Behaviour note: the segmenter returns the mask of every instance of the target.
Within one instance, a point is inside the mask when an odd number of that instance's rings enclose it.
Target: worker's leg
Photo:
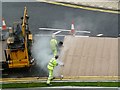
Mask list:
[[[52,52],[53,55],[54,53],[54,48],[51,48]]]
[[[57,49],[55,48],[53,52],[53,55],[56,56],[57,54]]]
[[[50,82],[53,77],[53,70],[50,70],[49,68],[49,76],[47,80],[47,84],[50,84]]]
[[[57,54],[57,48],[55,47],[51,47],[53,55],[56,56]]]

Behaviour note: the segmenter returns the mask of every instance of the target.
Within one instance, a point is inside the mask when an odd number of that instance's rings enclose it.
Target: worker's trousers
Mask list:
[[[57,54],[57,48],[52,48],[53,55],[56,56]]]
[[[49,71],[49,76],[47,80],[47,84],[50,84],[51,79],[53,79],[53,70],[48,69]]]

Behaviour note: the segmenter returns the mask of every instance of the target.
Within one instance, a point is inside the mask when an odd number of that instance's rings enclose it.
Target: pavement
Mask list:
[[[81,5],[86,6],[99,8],[106,9],[116,10],[120,10],[119,5],[118,7],[119,3],[119,0],[47,0],[46,1],[50,1],[61,2],[73,4]],[[45,0],[36,0],[39,1],[45,1]]]
[[[103,82],[117,82],[118,81],[118,77],[116,76],[80,76],[78,77],[65,77],[62,79],[59,77],[55,77],[57,78],[53,81],[51,82],[100,82],[98,81]],[[36,82],[46,82],[47,78],[48,77],[24,77],[22,78],[4,78],[0,79],[0,83],[20,83],[23,82],[21,83],[25,82],[23,83]]]

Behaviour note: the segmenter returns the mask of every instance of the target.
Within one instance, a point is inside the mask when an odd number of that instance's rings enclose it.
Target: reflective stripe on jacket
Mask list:
[[[54,67],[58,65],[58,64],[55,58],[52,58],[48,64],[48,69],[54,69]]]

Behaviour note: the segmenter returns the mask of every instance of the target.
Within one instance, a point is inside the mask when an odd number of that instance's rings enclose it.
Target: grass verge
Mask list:
[[[104,87],[119,87],[120,86],[120,82],[52,82],[53,86],[52,84],[52,87],[57,86],[91,86]],[[46,83],[40,82],[36,83],[14,83],[4,84],[0,85],[0,87],[1,85],[3,89],[6,88],[22,88],[35,87],[47,87]]]

